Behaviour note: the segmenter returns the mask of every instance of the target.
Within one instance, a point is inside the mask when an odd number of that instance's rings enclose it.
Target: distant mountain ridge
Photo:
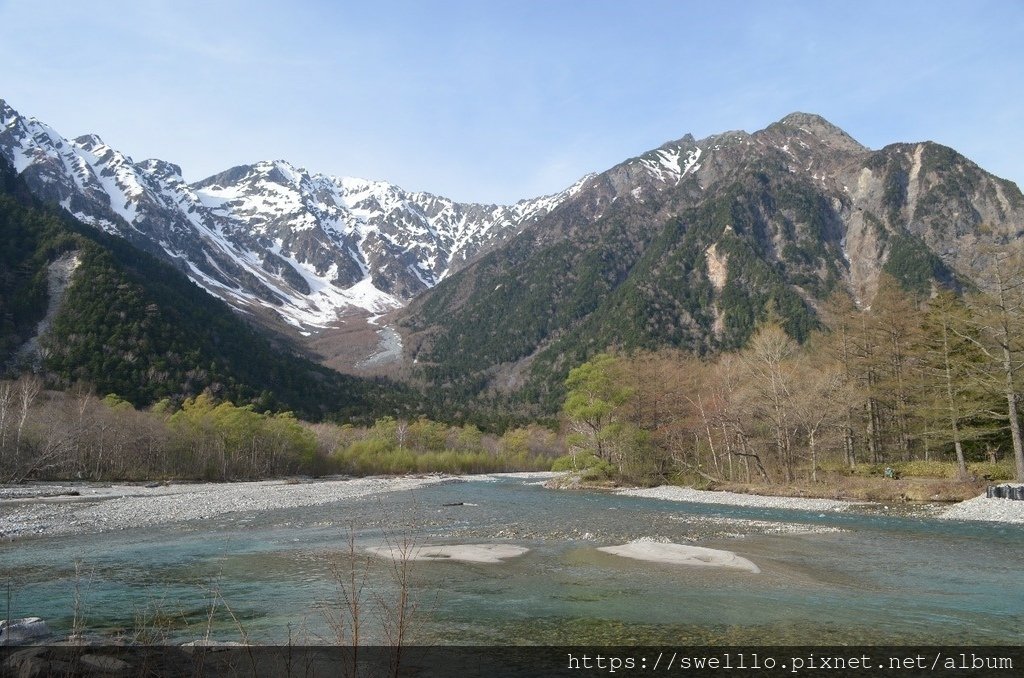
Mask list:
[[[514,235],[525,224],[541,217],[579,187],[571,187],[562,193],[502,206],[460,203],[426,193],[409,192],[385,182],[311,174],[284,161],[267,161],[232,168],[195,184],[186,183],[178,166],[162,160],[135,161],[91,134],[68,140],[47,125],[22,115],[0,99],[0,151],[40,198],[59,204],[83,222],[121,236],[143,249],[171,261],[208,291],[244,311],[271,309],[300,331],[325,326],[345,312],[358,309],[375,315],[397,307],[444,278],[478,253]]]

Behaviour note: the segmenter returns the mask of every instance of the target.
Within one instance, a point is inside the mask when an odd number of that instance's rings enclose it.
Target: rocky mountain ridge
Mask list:
[[[409,192],[385,182],[312,174],[279,159],[236,167],[195,183],[187,183],[177,165],[158,159],[137,162],[91,134],[68,140],[44,123],[23,116],[0,99],[0,154],[11,163],[38,197],[59,204],[83,222],[123,237],[142,249],[171,261],[202,287],[246,313],[268,308],[304,333],[331,324],[341,314],[352,311],[378,314],[399,307],[486,249],[515,234],[524,225],[545,214],[580,187],[574,186],[561,193],[504,206],[460,203],[426,193]]]

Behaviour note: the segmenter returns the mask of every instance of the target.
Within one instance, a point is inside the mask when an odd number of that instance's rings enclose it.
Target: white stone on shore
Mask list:
[[[635,540],[625,544],[616,546],[598,547],[599,551],[623,557],[653,562],[702,567],[713,567],[742,570],[760,574],[760,568],[749,560],[737,555],[733,552],[703,547],[673,543],[664,543],[645,540]]]
[[[495,564],[527,553],[529,549],[525,547],[503,544],[473,544],[428,546],[430,545],[415,545],[407,546],[394,544],[385,546],[367,548],[369,552],[382,557],[397,560],[420,561],[455,561],[475,563]]]

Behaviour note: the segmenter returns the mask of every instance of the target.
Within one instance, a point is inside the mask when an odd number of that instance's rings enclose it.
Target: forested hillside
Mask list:
[[[403,413],[416,402],[410,392],[384,380],[365,380],[339,374],[293,354],[287,345],[276,345],[235,315],[223,302],[210,296],[171,266],[137,249],[122,239],[100,233],[35,200],[8,164],[0,161],[0,237],[5,244],[0,250],[0,365],[14,372],[28,363],[45,374],[53,387],[67,387],[79,381],[92,385],[100,393],[114,393],[139,407],[166,397],[179,401],[204,391],[238,404],[253,403],[258,410],[290,410],[308,419],[345,416],[372,420],[375,415]],[[51,266],[61,260],[72,271],[63,298],[35,352],[19,350],[35,336],[39,323],[46,315],[52,283]]]

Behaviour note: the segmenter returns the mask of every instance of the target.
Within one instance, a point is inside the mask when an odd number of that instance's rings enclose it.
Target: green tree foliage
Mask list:
[[[548,470],[560,447],[550,433],[536,427],[509,430],[500,438],[482,433],[474,425],[450,426],[423,418],[411,422],[386,417],[376,421],[373,426],[366,428],[321,424],[317,429],[326,466],[338,472],[357,474],[432,472],[471,473]]]
[[[43,318],[47,307],[47,264],[75,247],[74,236],[64,230],[56,216],[38,207],[26,188],[6,161],[0,158],[0,235],[3,245],[0,249],[0,371],[8,363],[17,348],[34,335],[37,323]]]
[[[903,288],[920,296],[927,295],[936,281],[949,285],[956,285],[956,276],[938,257],[929,250],[922,239],[902,230],[888,239],[889,255],[883,267],[883,272],[895,278]]]
[[[263,414],[255,412],[252,405],[238,407],[228,402],[215,403],[207,394],[185,400],[181,409],[170,417],[169,424],[179,444],[178,454],[187,459],[189,466],[203,469],[203,475],[209,479],[225,480],[239,478],[252,478],[285,473],[294,473],[312,466],[316,451],[316,437],[298,422],[291,413]]]
[[[148,411],[136,410],[129,402],[111,393],[101,399],[80,388],[66,393],[43,391],[39,379],[25,376],[16,382],[0,381],[0,482],[25,479],[83,478],[106,481],[163,478],[226,480],[334,473],[364,474],[434,472],[467,473],[547,470],[563,448],[557,434],[538,426],[509,430],[502,438],[483,433],[473,425],[455,427],[421,418],[411,422],[384,416],[370,427],[302,422],[289,413],[260,413],[252,405],[238,406],[205,393],[185,400],[177,410],[171,401],[162,401]]]
[[[563,408],[563,415],[573,432],[567,440],[570,448],[571,466],[585,468],[594,467],[587,460],[592,457],[615,468],[620,477],[632,480],[645,480],[658,472],[659,466],[650,444],[650,434],[636,425],[622,409],[637,392],[623,373],[628,361],[606,354],[599,354],[589,361],[570,371],[566,384],[567,395]],[[598,468],[605,468],[603,464],[597,464]]]

